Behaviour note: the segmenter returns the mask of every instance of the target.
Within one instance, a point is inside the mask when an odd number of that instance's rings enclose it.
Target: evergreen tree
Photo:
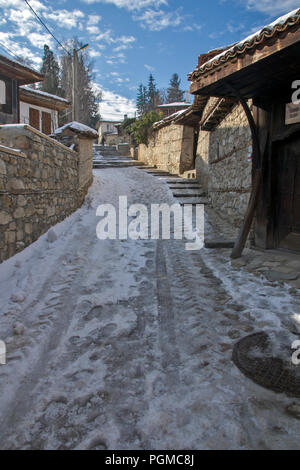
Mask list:
[[[176,102],[180,102],[184,101],[184,91],[180,90],[180,86],[181,82],[177,73],[174,73],[170,81],[170,85],[167,91],[167,102],[170,103]]]
[[[60,71],[58,63],[54,55],[53,51],[51,51],[48,45],[44,45],[44,50],[43,63],[41,68],[41,72],[44,76],[43,81],[40,86],[40,89],[44,91],[52,94],[62,96],[62,91],[60,87],[60,82],[59,75]]]
[[[147,92],[146,88],[142,83],[139,87],[137,97],[136,103],[137,107],[137,112],[138,116],[141,116],[146,112],[147,108],[148,101],[147,96]]]
[[[155,109],[156,104],[157,100],[157,91],[155,82],[154,78],[152,74],[150,74],[148,84],[148,94],[147,92],[148,98],[148,102],[147,111],[151,111]]]

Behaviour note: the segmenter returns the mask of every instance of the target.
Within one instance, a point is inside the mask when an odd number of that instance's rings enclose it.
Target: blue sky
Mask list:
[[[291,10],[300,7],[300,0],[212,0],[206,1],[182,0],[28,0],[61,42],[76,36],[81,40],[90,44],[88,50],[94,61],[95,79],[95,86],[103,91],[103,101],[100,106],[101,114],[105,118],[117,120],[126,113],[132,116],[135,110],[136,91],[140,83],[147,84],[149,73],[152,72],[159,88],[167,88],[170,77],[176,71],[182,79],[182,88],[187,90],[189,86],[186,75],[196,67],[198,55],[214,48],[234,43]],[[3,45],[16,54],[29,58],[37,69],[40,65],[45,42],[57,53],[57,46],[51,37],[33,16],[24,0],[0,0],[0,53],[6,55]]]

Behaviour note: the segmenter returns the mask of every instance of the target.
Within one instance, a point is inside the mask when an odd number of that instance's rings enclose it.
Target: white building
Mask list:
[[[71,105],[66,99],[38,90],[26,87],[20,87],[20,123],[24,123],[28,124],[47,135],[53,133],[58,127],[58,111],[65,110]]]
[[[103,120],[98,123],[98,130],[99,138],[98,140],[99,144],[114,145],[116,145],[123,142],[124,139],[120,135],[119,131],[119,127],[121,123],[120,121],[113,121]]]

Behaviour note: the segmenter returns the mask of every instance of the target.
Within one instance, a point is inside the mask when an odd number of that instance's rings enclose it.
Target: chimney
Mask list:
[[[128,117],[128,115],[126,113],[124,116],[124,122]]]

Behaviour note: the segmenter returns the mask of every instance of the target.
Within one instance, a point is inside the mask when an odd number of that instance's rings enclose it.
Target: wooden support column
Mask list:
[[[252,160],[252,167],[253,171],[252,180],[252,190],[244,220],[234,247],[231,254],[231,258],[235,259],[241,257],[244,248],[250,231],[258,201],[260,191],[262,182],[262,157],[257,127],[252,113],[247,102],[233,86],[226,82],[225,85],[232,94],[238,99],[244,110],[248,120],[252,136],[253,147]]]

